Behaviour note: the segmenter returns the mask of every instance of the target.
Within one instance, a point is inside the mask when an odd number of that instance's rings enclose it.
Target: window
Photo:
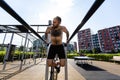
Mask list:
[[[111,27],[109,30],[112,31]]]
[[[116,48],[115,48],[116,50],[118,49]]]
[[[112,41],[114,41],[114,38],[112,38]]]
[[[114,44],[114,47],[116,47],[116,44]]]

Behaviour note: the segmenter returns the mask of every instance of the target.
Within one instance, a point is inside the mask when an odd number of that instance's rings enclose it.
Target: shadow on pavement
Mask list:
[[[82,68],[87,71],[105,71],[105,70],[95,66],[88,64],[78,64],[76,65]]]
[[[119,76],[115,74],[110,73],[106,70],[102,69],[99,67],[95,66],[91,64],[92,65],[88,64],[85,64],[81,65],[80,63],[76,65],[76,64],[73,59],[69,59],[68,61],[80,74],[87,80],[120,80],[120,76]]]

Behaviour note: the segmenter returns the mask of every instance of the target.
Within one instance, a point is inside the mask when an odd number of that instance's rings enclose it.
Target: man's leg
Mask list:
[[[50,45],[49,48],[47,60],[47,63],[49,67],[54,66],[55,66],[53,62],[55,56],[54,47],[53,45]]]
[[[65,59],[60,59],[60,66],[64,67],[66,62]]]
[[[47,63],[49,67],[52,66],[53,60],[51,59],[47,59]]]
[[[65,54],[65,50],[63,45],[60,45],[59,49],[58,52],[59,50],[58,54],[60,61],[60,66],[63,67],[65,66],[66,61],[65,57],[66,59]]]
[[[52,60],[54,59],[47,59],[47,63],[50,68],[52,66],[55,67],[58,65]]]

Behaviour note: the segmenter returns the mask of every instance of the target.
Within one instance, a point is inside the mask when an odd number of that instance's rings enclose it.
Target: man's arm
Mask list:
[[[66,39],[67,37],[66,43],[68,41],[69,37],[69,32],[66,27],[63,26],[63,32],[67,33],[66,34]]]
[[[48,35],[50,32],[50,27],[47,27],[45,34],[45,39],[47,43],[48,41]]]

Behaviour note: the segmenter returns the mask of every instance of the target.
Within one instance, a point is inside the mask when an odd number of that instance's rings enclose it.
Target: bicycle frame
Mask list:
[[[67,45],[63,44],[64,46],[65,53],[66,59],[65,57],[65,62],[66,60],[64,68],[65,74],[64,78],[66,78],[63,80],[68,80],[68,74],[67,61],[67,55],[66,55],[67,53]],[[45,80],[48,80],[49,72],[49,68],[47,63],[47,59],[46,62],[46,67],[45,76]],[[49,49],[51,45],[51,44],[49,44],[47,51],[47,56],[48,54]],[[53,72],[54,75],[54,67],[53,70],[51,66],[51,74]],[[56,77],[57,79],[57,74]],[[53,75],[52,78],[54,77]],[[51,75],[50,74],[50,76],[51,76]],[[51,78],[51,80],[52,80],[52,79]],[[54,80],[54,79],[53,78],[53,80]]]
[[[55,71],[55,67],[52,66],[51,69],[50,75],[50,79],[48,80],[57,80],[58,73],[56,72]],[[53,63],[56,63],[57,59],[58,61],[58,56],[56,55],[55,59],[54,57]],[[55,75],[55,73],[56,73],[56,74]]]

